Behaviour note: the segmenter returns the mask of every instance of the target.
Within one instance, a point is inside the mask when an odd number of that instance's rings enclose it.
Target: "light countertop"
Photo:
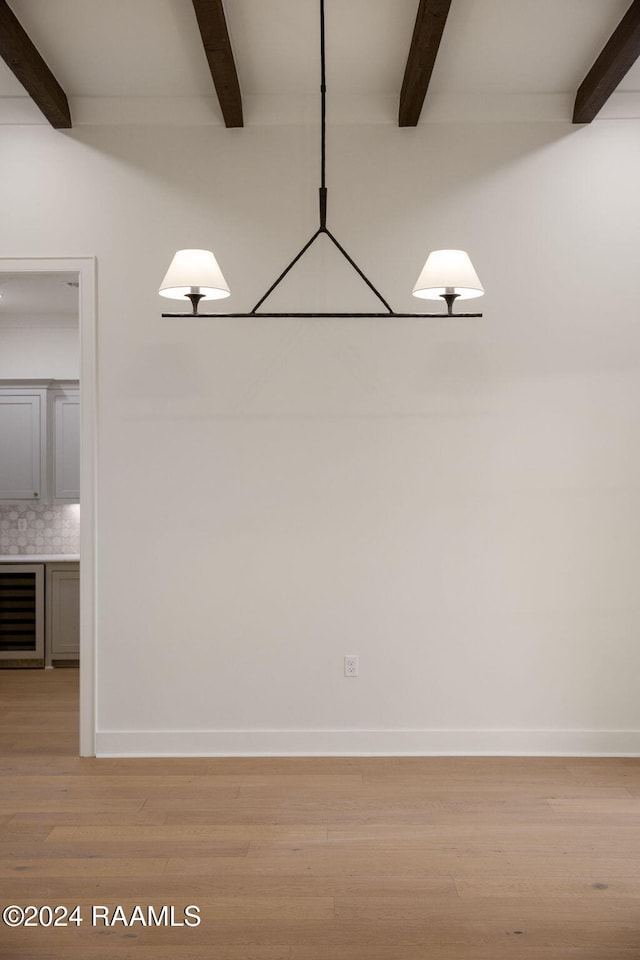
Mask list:
[[[72,554],[68,555],[0,555],[0,563],[32,563],[71,562],[79,562],[80,558],[79,554]]]

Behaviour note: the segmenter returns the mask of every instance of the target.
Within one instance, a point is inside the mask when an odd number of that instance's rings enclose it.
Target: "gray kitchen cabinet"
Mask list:
[[[80,498],[80,394],[77,382],[43,381],[5,381],[0,384],[0,502],[39,501],[45,503],[78,503]]]
[[[46,563],[46,666],[55,666],[58,661],[79,661],[80,620],[79,563],[70,562]]]
[[[69,503],[80,502],[80,398],[78,389],[55,388],[51,392],[52,416],[52,444],[53,448],[52,465],[53,470],[52,483],[52,502],[57,503]]]
[[[15,501],[38,501],[44,498],[46,493],[46,390],[22,390],[18,389],[0,389],[0,500]]]

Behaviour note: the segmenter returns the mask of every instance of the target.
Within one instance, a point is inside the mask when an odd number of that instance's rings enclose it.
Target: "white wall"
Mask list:
[[[0,256],[98,256],[99,475],[98,748],[99,753],[640,752],[639,644],[640,514],[640,279],[640,195],[636,182],[640,127],[635,121],[607,121],[583,129],[560,123],[337,127],[329,130],[329,225],[398,311],[421,309],[409,292],[430,248],[467,247],[487,290],[483,320],[170,320],[156,289],[174,249],[183,245],[212,247],[234,292],[228,309],[248,310],[317,225],[318,128],[80,128],[66,135],[40,127],[5,128],[0,170],[3,219]],[[374,302],[320,249],[317,273],[302,270],[270,305],[274,309],[368,309]],[[360,679],[342,678],[343,654],[360,654]]]
[[[0,379],[49,379],[74,380],[79,378],[79,347],[77,318],[62,316],[58,317],[47,315],[23,317],[17,316],[0,316]]]

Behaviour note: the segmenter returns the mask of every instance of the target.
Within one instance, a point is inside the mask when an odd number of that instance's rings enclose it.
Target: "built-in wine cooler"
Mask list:
[[[44,667],[44,564],[12,564],[0,563],[0,668],[21,667]]]

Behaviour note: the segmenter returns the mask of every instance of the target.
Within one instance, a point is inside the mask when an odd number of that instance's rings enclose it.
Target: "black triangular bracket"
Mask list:
[[[291,261],[259,300],[251,311],[251,315],[256,315],[262,305],[319,237],[323,235],[327,236],[341,254],[383,305],[388,314],[393,314],[392,308],[357,264],[327,227],[326,222],[327,198],[327,187],[321,187],[319,192],[320,196],[320,225],[318,229]]]

